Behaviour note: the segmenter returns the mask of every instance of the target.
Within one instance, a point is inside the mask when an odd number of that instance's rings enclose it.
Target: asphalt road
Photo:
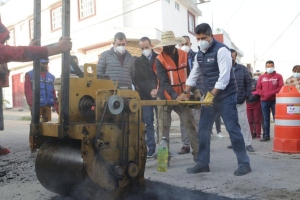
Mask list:
[[[300,154],[283,154],[272,152],[273,144],[272,142],[263,143],[256,140],[252,141],[256,152],[248,154],[251,160],[252,172],[245,176],[237,177],[232,174],[237,167],[237,162],[234,153],[225,147],[231,143],[223,126],[222,131],[225,137],[221,139],[214,137],[211,141],[211,172],[192,175],[185,172],[185,169],[194,165],[192,154],[178,155],[177,152],[181,147],[178,118],[174,115],[173,119],[171,133],[171,151],[173,155],[168,171],[164,173],[157,171],[156,166],[157,161],[153,159],[147,159],[145,177],[147,181],[147,189],[137,194],[128,197],[128,199],[218,199],[300,199],[300,180],[298,179]],[[0,132],[0,144],[10,149],[11,153],[5,156],[0,156],[0,170],[6,170],[7,175],[0,178],[0,200],[41,200],[70,200],[70,198],[64,197],[53,193],[43,188],[36,178],[34,165],[35,157],[32,157],[29,148],[28,136],[29,132],[29,121],[20,121],[19,118],[9,120],[5,120],[5,131]]]

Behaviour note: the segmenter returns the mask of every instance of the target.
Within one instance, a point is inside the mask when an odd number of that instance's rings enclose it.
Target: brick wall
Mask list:
[[[132,56],[137,56],[137,57],[141,56],[141,51],[138,45],[138,41],[128,41],[126,46],[126,50],[130,52]]]

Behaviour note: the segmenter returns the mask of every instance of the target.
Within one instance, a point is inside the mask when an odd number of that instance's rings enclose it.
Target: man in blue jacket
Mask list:
[[[238,164],[238,168],[233,174],[237,176],[241,176],[251,172],[250,160],[247,154],[243,137],[240,126],[238,122],[238,115],[236,105],[237,86],[234,74],[231,69],[232,63],[230,52],[226,46],[213,38],[211,27],[206,23],[202,23],[195,28],[195,32],[200,50],[197,55],[197,62],[194,62],[193,68],[186,82],[184,93],[177,97],[177,100],[183,100],[187,99],[186,95],[196,83],[201,73],[203,77],[204,87],[206,94],[204,101],[212,103],[212,106],[203,106],[201,112],[198,131],[199,149],[197,156],[197,165],[186,170],[189,173],[195,173],[210,172],[210,140],[213,123],[216,116],[219,112],[224,121],[225,127],[229,134],[233,149],[237,157]]]
[[[252,146],[252,137],[249,124],[248,122],[247,111],[246,100],[250,98],[251,94],[251,79],[250,74],[248,70],[245,66],[236,63],[237,52],[233,49],[231,49],[232,64],[232,68],[235,75],[238,88],[237,95],[237,101],[238,119],[244,139],[245,144],[246,146],[246,150],[250,152],[254,152],[254,148]],[[227,147],[230,149],[233,147],[231,145]]]
[[[56,91],[54,90],[54,86],[55,76],[48,72],[48,66],[49,60],[47,59],[41,59],[40,62],[41,67],[40,82],[40,109],[41,121],[44,122],[51,121],[51,107],[54,106],[56,110],[58,110],[58,106],[56,100]],[[33,80],[33,70],[30,71],[25,74],[25,79],[24,88],[26,100],[30,108],[31,110],[32,108],[33,99],[32,101],[33,94],[33,90],[32,86]]]

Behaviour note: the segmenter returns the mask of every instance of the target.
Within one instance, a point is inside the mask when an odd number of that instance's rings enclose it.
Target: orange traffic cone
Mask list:
[[[8,149],[1,146],[0,147],[0,157],[2,155],[6,155],[10,153],[10,151]]]

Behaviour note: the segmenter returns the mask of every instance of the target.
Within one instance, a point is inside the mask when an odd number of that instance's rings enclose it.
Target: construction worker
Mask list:
[[[192,44],[189,36],[182,36],[185,40],[186,42],[180,45],[179,44],[180,49],[186,52],[188,56],[188,69],[191,71],[193,67],[193,64],[192,64],[197,53],[192,50],[191,48]],[[187,132],[182,122],[180,120],[180,127],[182,142],[182,147],[178,153],[179,155],[190,153],[190,143],[188,139]],[[196,87],[197,89],[191,93],[190,92],[191,98],[191,99],[200,100],[200,99],[203,94],[203,87],[202,89],[203,84],[203,80],[200,76],[197,82]],[[200,116],[201,110],[200,108],[195,108],[191,109],[193,114],[196,126],[196,130],[198,131],[198,124]]]
[[[159,87],[157,97],[158,100],[175,100],[182,93],[188,94],[184,89],[186,80],[189,73],[187,53],[174,47],[177,45],[185,43],[185,39],[183,37],[179,37],[175,38],[173,31],[167,31],[162,33],[161,42],[153,48],[163,47],[163,51],[157,56],[156,61],[157,76],[159,80]],[[159,132],[160,133],[159,142],[161,141],[162,135],[166,137],[169,149],[169,138],[171,122],[171,112],[174,111],[179,115],[180,120],[183,124],[187,132],[188,136],[188,140],[191,142],[192,152],[195,161],[198,150],[198,141],[196,127],[192,112],[188,107],[174,106],[158,106],[158,110]]]
[[[51,121],[51,107],[54,106],[56,111],[57,109],[58,111],[58,106],[56,100],[56,91],[54,90],[54,86],[55,76],[51,74],[48,70],[48,66],[49,60],[47,59],[41,59],[40,62],[41,71],[40,76],[40,109],[41,121],[44,122]],[[24,89],[26,100],[30,109],[32,114],[32,103],[33,91],[32,84],[34,76],[33,74],[33,70],[31,70],[25,74],[25,78]]]

